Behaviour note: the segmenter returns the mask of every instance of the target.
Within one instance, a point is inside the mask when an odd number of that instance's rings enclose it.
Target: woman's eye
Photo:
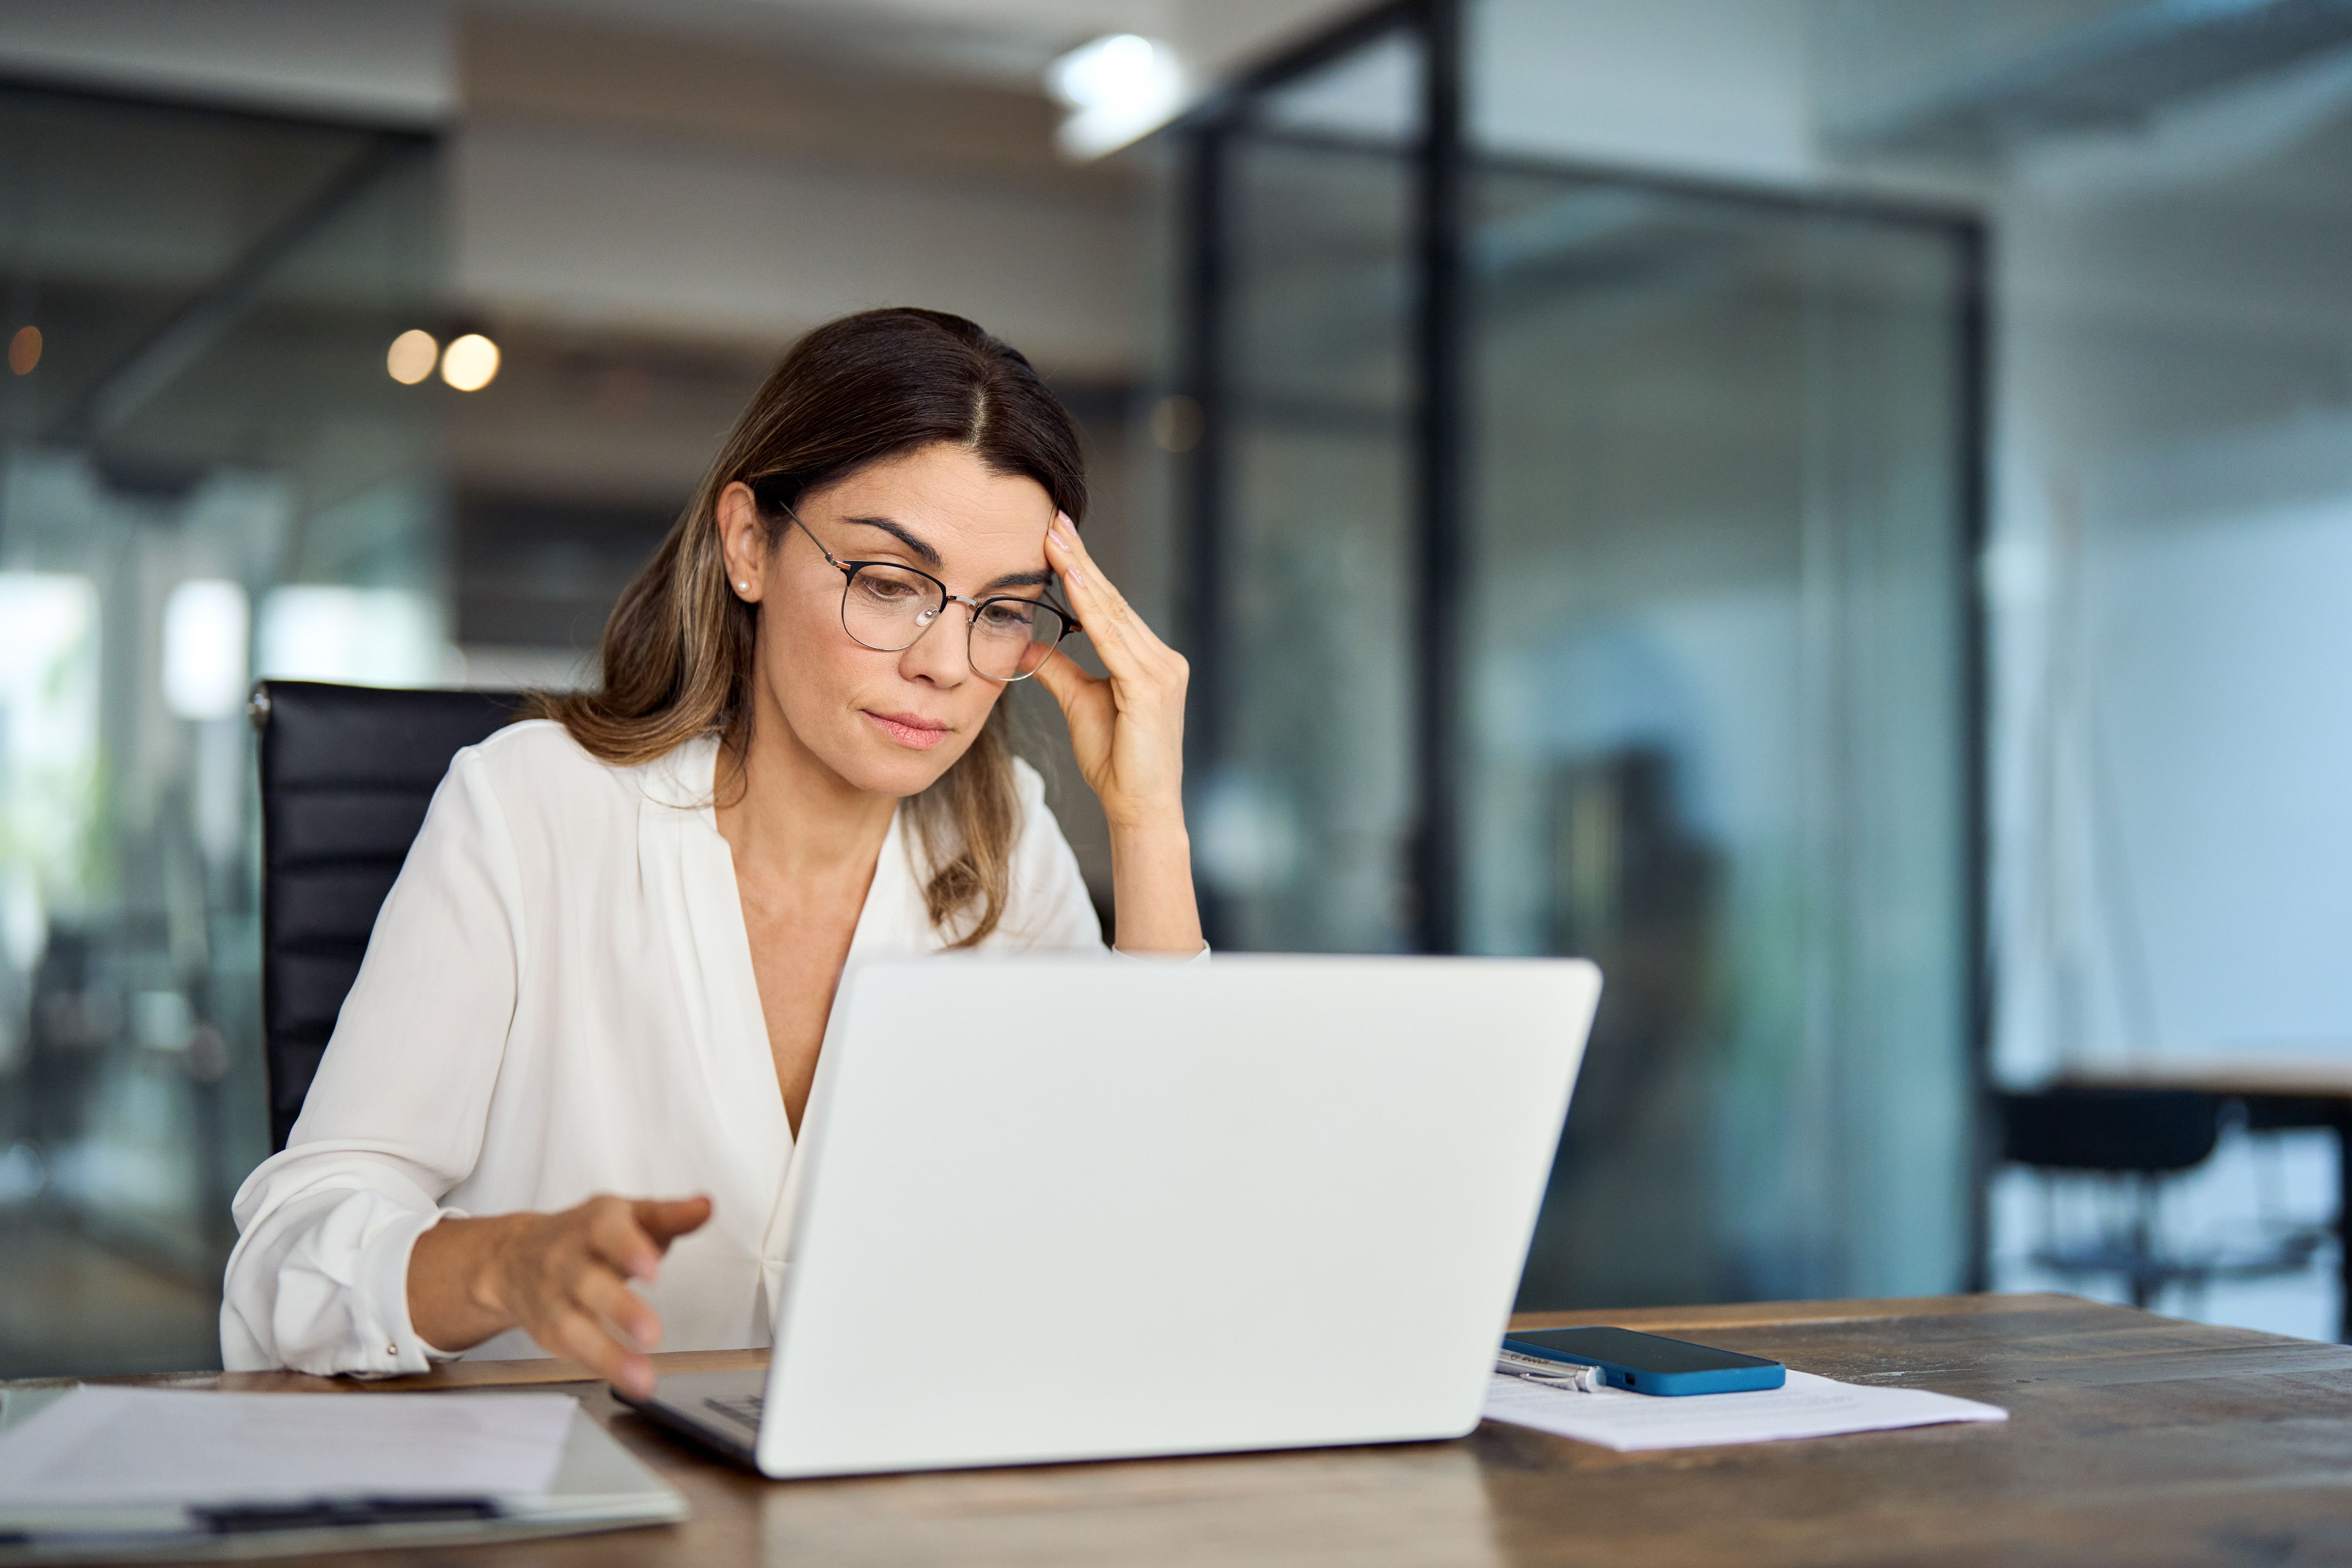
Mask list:
[[[1028,605],[1012,601],[992,601],[984,607],[982,615],[982,625],[992,630],[1026,632],[1034,618],[1034,612]]]
[[[866,574],[859,578],[859,587],[867,596],[882,602],[898,602],[920,597],[920,591],[916,585],[906,581]]]

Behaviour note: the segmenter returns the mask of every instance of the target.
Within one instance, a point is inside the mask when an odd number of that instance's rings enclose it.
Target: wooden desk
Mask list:
[[[2215,1056],[2179,1058],[2070,1070],[2059,1082],[2073,1086],[2195,1091],[2241,1100],[2259,1124],[2269,1128],[2306,1127],[2333,1129],[2338,1142],[2339,1187],[2336,1218],[2339,1260],[2339,1340],[2352,1343],[2352,1235],[2346,1223],[2352,1216],[2352,1060]]]
[[[707,1460],[615,1405],[599,1385],[572,1385],[600,1419],[690,1496],[695,1517],[682,1525],[463,1551],[378,1553],[349,1560],[360,1568],[824,1568],[829,1564],[1050,1568],[1064,1564],[1339,1565],[1675,1564],[2027,1563],[2148,1565],[2301,1562],[2352,1556],[2352,1347],[2198,1325],[2062,1295],[2027,1295],[1658,1310],[1525,1318],[1528,1327],[1591,1321],[1687,1335],[1844,1379],[1937,1389],[2006,1406],[2011,1421],[1745,1447],[1625,1456],[1491,1422],[1455,1443],[816,1481],[767,1482]],[[557,1363],[460,1364],[384,1388],[562,1384],[577,1371]],[[350,1386],[290,1374],[141,1379],[181,1386],[284,1389]],[[676,1370],[757,1363],[754,1353],[663,1356]]]

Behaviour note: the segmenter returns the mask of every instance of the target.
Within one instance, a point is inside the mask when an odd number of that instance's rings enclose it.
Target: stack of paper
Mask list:
[[[1956,1422],[2005,1421],[2008,1413],[1996,1406],[1924,1390],[1856,1385],[1791,1370],[1780,1389],[1674,1397],[1645,1396],[1606,1387],[1592,1393],[1570,1391],[1497,1373],[1492,1378],[1483,1415],[1487,1418],[1537,1428],[1622,1452],[1788,1439]]]
[[[0,1563],[16,1544],[47,1556],[79,1552],[142,1554],[202,1543],[210,1556],[425,1540],[487,1539],[674,1520],[684,1516],[683,1499],[627,1456],[568,1396],[550,1394],[234,1394],[81,1385],[26,1414],[12,1400],[0,1437]]]

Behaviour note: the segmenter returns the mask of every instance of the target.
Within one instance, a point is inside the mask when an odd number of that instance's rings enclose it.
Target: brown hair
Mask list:
[[[1079,444],[1070,416],[1021,354],[963,318],[920,308],[885,308],[843,318],[813,330],[793,346],[746,408],[688,506],[651,559],[620,597],[602,636],[602,690],[543,695],[539,711],[562,722],[580,746],[610,765],[640,765],[709,732],[740,749],[751,725],[756,610],[730,591],[717,517],[718,497],[733,482],[755,486],[772,547],[788,524],[781,508],[871,464],[940,442],[970,449],[994,473],[1034,479],[1074,522],[1083,521],[1087,499]],[[933,926],[943,929],[973,909],[954,946],[973,946],[995,930],[1004,913],[1017,819],[1005,706],[1001,700],[966,753],[915,800],[914,823],[931,871],[924,894]]]

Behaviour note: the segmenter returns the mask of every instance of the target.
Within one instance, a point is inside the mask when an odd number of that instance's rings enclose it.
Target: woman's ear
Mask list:
[[[760,517],[760,503],[751,492],[751,487],[738,480],[719,493],[719,553],[727,561],[727,581],[745,604],[757,604],[767,591],[767,519]]]
[[[731,587],[739,598],[749,603],[758,603],[763,595],[768,550],[768,533],[753,494],[747,485],[735,481],[723,488],[716,507],[722,552]]]

